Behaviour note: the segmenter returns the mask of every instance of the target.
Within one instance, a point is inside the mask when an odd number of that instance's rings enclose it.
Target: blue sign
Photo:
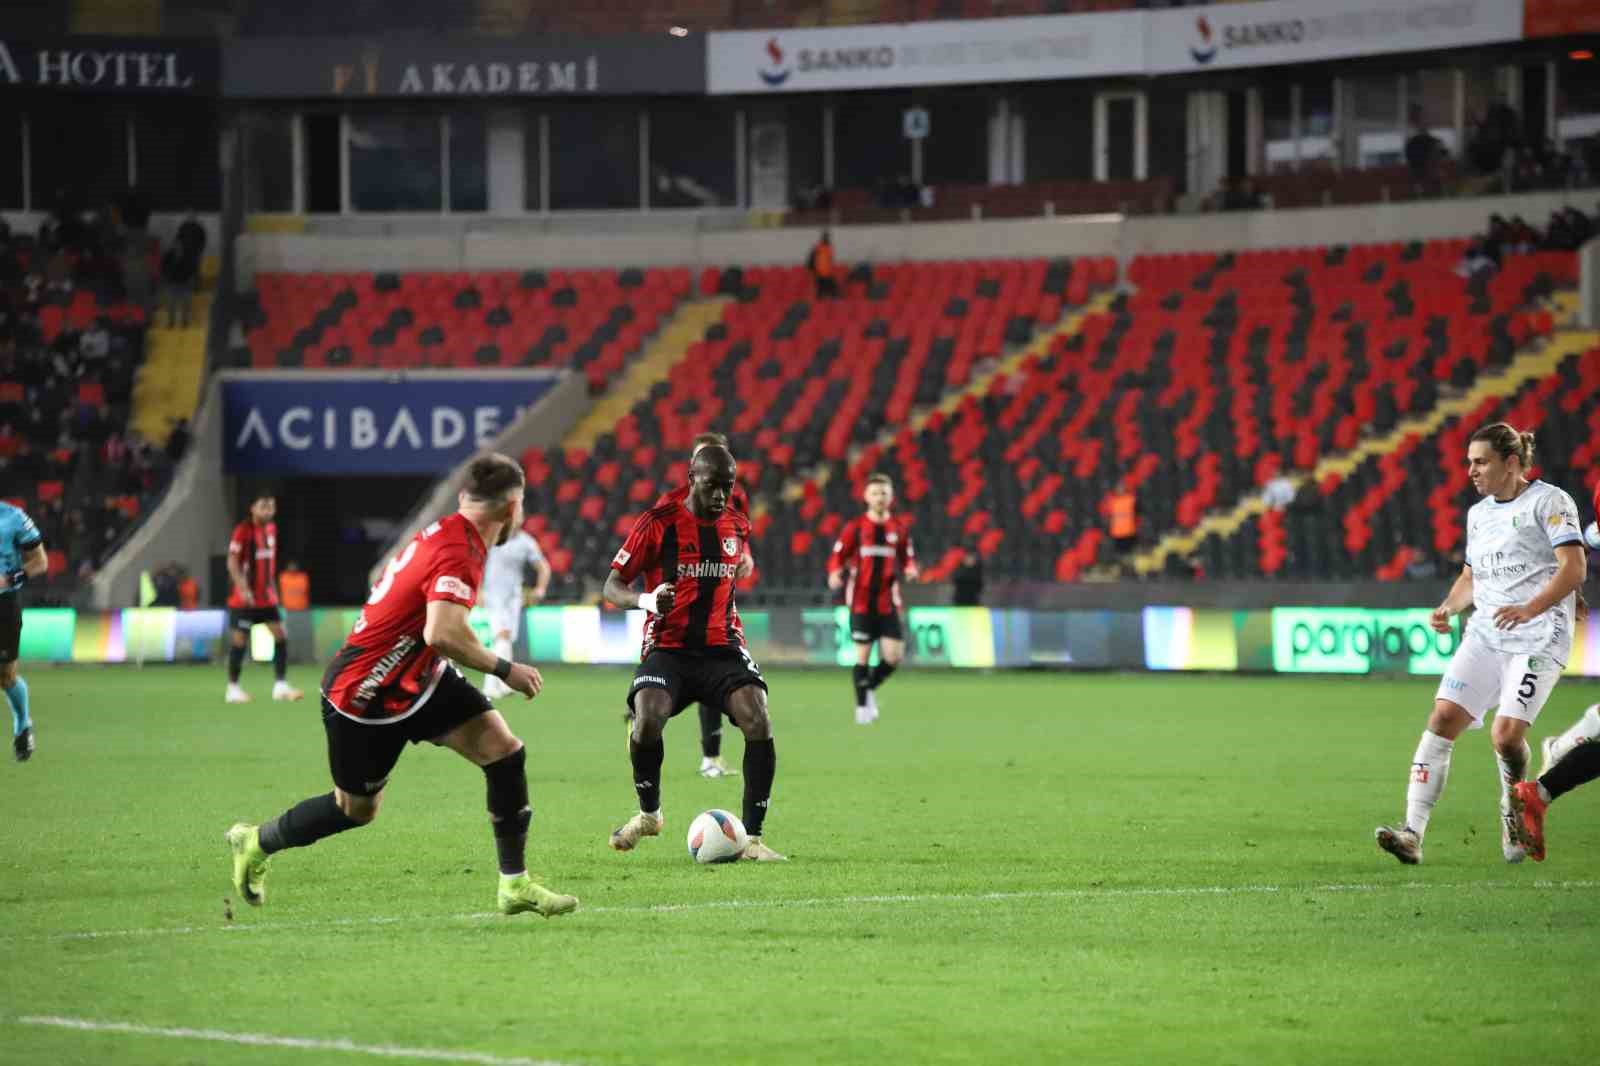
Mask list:
[[[554,375],[530,374],[526,377],[482,376],[396,378],[385,374],[357,380],[342,376],[322,380],[236,379],[224,381],[224,468],[229,474],[441,474],[494,440],[558,381]]]

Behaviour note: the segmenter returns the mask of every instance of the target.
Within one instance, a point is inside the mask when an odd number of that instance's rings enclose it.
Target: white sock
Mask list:
[[[1600,738],[1600,704],[1589,706],[1571,727],[1557,737],[1551,751],[1551,764],[1559,761],[1580,744]]]
[[[1425,730],[1414,756],[1407,796],[1406,825],[1415,832],[1420,840],[1425,834],[1433,807],[1442,794],[1447,779],[1454,742]]]
[[[513,654],[513,648],[512,641],[508,638],[501,638],[493,641],[491,648],[497,656],[510,660]]]
[[[1513,787],[1524,779],[1531,755],[1528,743],[1524,740],[1521,745],[1521,751],[1509,760],[1497,750],[1496,761],[1499,772],[1502,795],[1502,806],[1507,805]]]

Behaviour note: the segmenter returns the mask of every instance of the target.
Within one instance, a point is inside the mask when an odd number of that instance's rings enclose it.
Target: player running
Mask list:
[[[228,683],[225,693],[225,703],[249,703],[253,698],[239,684],[240,673],[247,650],[252,626],[266,624],[274,640],[274,684],[271,698],[280,701],[299,701],[304,695],[286,680],[288,655],[286,634],[278,601],[276,556],[277,534],[275,521],[276,503],[273,493],[262,491],[252,502],[248,518],[233,529],[228,548],[227,565],[232,585],[228,599],[230,644],[228,659]]]
[[[918,572],[908,519],[891,513],[894,497],[893,481],[884,473],[873,473],[867,480],[863,496],[867,511],[846,524],[835,543],[828,564],[828,585],[831,590],[845,589],[857,662],[852,672],[857,725],[876,722],[879,712],[874,691],[896,671],[904,656],[903,628],[900,617],[900,576],[915,582]],[[874,641],[878,645],[879,664],[868,669]]]
[[[524,607],[543,600],[551,578],[551,568],[535,538],[526,529],[519,529],[503,544],[491,547],[485,569],[481,599],[488,613],[492,635],[491,650],[501,658],[512,659],[514,643],[519,632]],[[493,701],[511,694],[513,690],[498,678],[486,674],[482,691]],[[525,576],[530,569],[535,573],[535,583],[525,593]]]
[[[524,857],[531,814],[523,745],[484,696],[451,662],[493,674],[531,700],[543,684],[537,669],[496,656],[480,644],[468,623],[490,544],[502,544],[521,523],[524,476],[517,462],[491,453],[471,461],[457,512],[428,526],[387,566],[345,643],[324,672],[321,707],[334,791],[305,800],[260,826],[237,822],[225,834],[232,853],[235,890],[252,906],[264,902],[264,877],[270,855],[370,823],[377,816],[388,779],[407,742],[428,742],[454,750],[483,770],[500,872],[496,902],[502,915],[532,912],[548,917],[576,910],[578,899],[549,891],[528,877]]]
[[[665,722],[695,700],[724,709],[745,736],[743,819],[750,838],[743,859],[778,862],[785,858],[762,843],[762,831],[775,773],[776,757],[767,705],[767,685],[747,651],[735,602],[735,574],[749,534],[749,519],[727,505],[735,487],[736,464],[728,448],[713,444],[701,448],[691,461],[688,500],[655,507],[641,516],[613,561],[604,588],[605,601],[622,609],[642,608],[648,612],[642,655],[628,695],[631,725],[629,751],[640,810],[610,836],[610,846],[617,851],[631,851],[642,837],[659,835],[664,823],[660,801]],[[628,588],[641,575],[652,590],[639,595]]]
[[[702,700],[698,707],[701,732],[702,757],[698,773],[703,777],[710,778],[739,775],[739,771],[727,765],[721,756],[723,709]],[[713,444],[727,449],[730,443],[722,433],[706,432],[696,436],[692,441],[691,463],[702,448]],[[750,510],[748,497],[743,488],[736,484],[728,500],[728,507],[748,517]],[[656,502],[657,507],[686,503],[689,495],[689,485],[685,484],[662,495]],[[745,579],[754,569],[753,553],[746,542],[735,573],[736,583]]]
[[[0,684],[10,705],[13,718],[13,748],[16,761],[27,762],[36,748],[30,714],[28,685],[17,673],[22,625],[22,610],[19,593],[29,579],[40,576],[47,571],[48,563],[41,533],[27,514],[11,504],[0,502]]]
[[[1562,674],[1572,644],[1578,589],[1585,577],[1586,563],[1576,506],[1567,492],[1525,475],[1533,459],[1533,435],[1499,422],[1476,431],[1468,443],[1468,468],[1473,487],[1485,497],[1468,510],[1466,564],[1443,603],[1433,613],[1433,629],[1448,633],[1452,617],[1472,605],[1476,609],[1436,693],[1434,708],[1413,759],[1404,824],[1376,828],[1377,844],[1406,865],[1422,861],[1422,844],[1432,809],[1443,791],[1456,738],[1468,728],[1480,728],[1487,712],[1496,711],[1492,734],[1501,781],[1502,847],[1507,862],[1520,862],[1525,854],[1511,791],[1524,777],[1530,755],[1526,736]]]

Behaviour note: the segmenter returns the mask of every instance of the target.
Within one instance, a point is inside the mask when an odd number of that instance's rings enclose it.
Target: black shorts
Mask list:
[[[17,661],[20,647],[20,637],[22,626],[22,610],[18,594],[14,592],[0,593],[0,663],[13,663]]]
[[[423,707],[407,717],[390,723],[355,721],[335,710],[325,697],[320,704],[326,736],[330,769],[336,786],[346,793],[369,796],[383,789],[406,744],[433,741],[475,717],[494,709],[490,701],[455,668],[447,664],[442,677]]]
[[[248,633],[255,624],[272,624],[281,623],[283,618],[281,608],[274,606],[263,606],[261,607],[230,607],[228,615],[228,625],[230,630],[237,629]]]
[[[672,715],[676,715],[691,703],[700,702],[716,707],[727,713],[727,701],[734,692],[749,685],[757,685],[767,692],[767,686],[757,666],[743,647],[700,651],[686,651],[678,649],[656,649],[651,651],[637,667],[628,695],[628,706],[632,711],[635,693],[645,688],[657,688],[667,691],[672,699]]]
[[[903,640],[903,628],[898,612],[883,614],[872,612],[851,613],[850,617],[851,640],[856,643],[871,643],[880,639]]]

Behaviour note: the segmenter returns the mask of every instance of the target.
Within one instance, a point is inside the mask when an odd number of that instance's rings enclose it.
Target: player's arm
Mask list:
[[[632,592],[631,586],[657,556],[660,549],[660,533],[658,525],[648,513],[639,518],[622,547],[613,559],[602,593],[605,602],[621,609],[643,609],[662,618],[670,612],[675,596],[674,584],[665,580],[653,590],[642,594]]]
[[[23,554],[22,565],[16,569],[6,573],[0,573],[0,589],[20,588],[30,579],[44,574],[48,568],[48,560],[42,540],[35,540],[31,545],[22,548]]]
[[[512,688],[530,698],[536,696],[542,687],[542,679],[537,669],[527,665],[504,660],[479,643],[469,624],[469,609],[461,603],[446,599],[428,600],[423,636],[429,647],[463,667],[492,674]]]
[[[827,582],[829,588],[836,591],[843,588],[846,572],[856,552],[858,540],[857,523],[853,520],[847,524],[834,545],[827,564],[828,575]]]
[[[249,576],[245,570],[243,562],[244,543],[236,534],[230,542],[227,558],[227,570],[234,589],[246,605],[253,605],[254,597],[250,585]]]
[[[1473,604],[1473,577],[1470,565],[1464,565],[1461,571],[1444,600],[1432,613],[1431,625],[1434,630],[1441,633],[1448,632],[1450,628],[1450,620]]]
[[[531,565],[535,575],[535,581],[525,598],[532,603],[538,603],[544,599],[552,576],[552,569],[545,556],[541,555],[532,560]]]
[[[920,571],[911,536],[908,530],[904,535],[901,553],[902,569],[908,581],[915,582],[920,579]]]
[[[1558,563],[1557,572],[1542,590],[1525,604],[1501,607],[1494,614],[1496,628],[1509,629],[1538,617],[1579,589],[1587,574],[1587,562],[1584,546],[1578,542],[1560,545],[1554,549]]]

